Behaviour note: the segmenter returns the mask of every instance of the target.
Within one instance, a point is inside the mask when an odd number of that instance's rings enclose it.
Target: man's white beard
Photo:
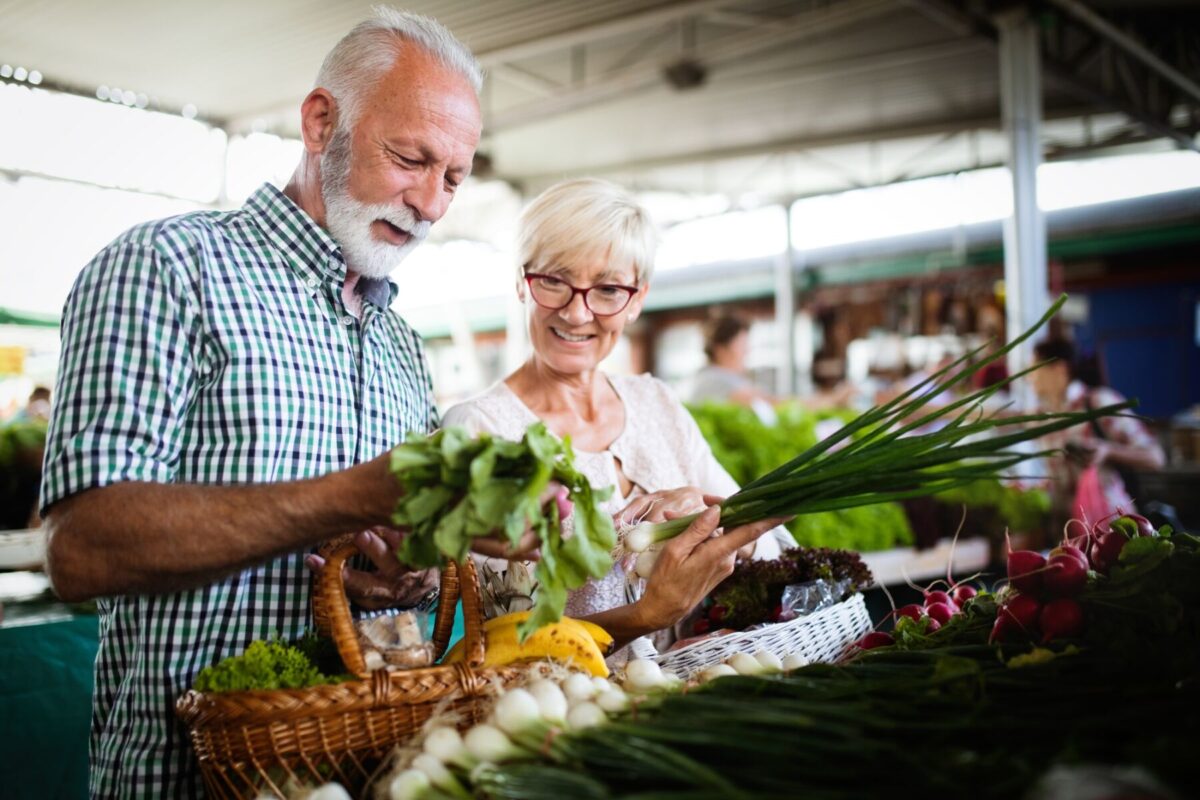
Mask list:
[[[385,204],[365,204],[352,197],[348,189],[350,152],[350,138],[347,132],[337,131],[321,161],[322,188],[327,230],[340,246],[349,269],[369,278],[384,278],[428,236],[430,222],[418,220],[410,207]],[[371,233],[371,225],[382,218],[411,236],[402,246],[377,240]]]

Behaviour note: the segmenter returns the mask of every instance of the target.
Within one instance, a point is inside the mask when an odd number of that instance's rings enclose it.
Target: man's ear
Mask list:
[[[301,110],[301,132],[305,150],[312,154],[318,155],[324,152],[332,138],[337,125],[338,105],[335,99],[328,90],[319,87],[312,90],[302,103]]]

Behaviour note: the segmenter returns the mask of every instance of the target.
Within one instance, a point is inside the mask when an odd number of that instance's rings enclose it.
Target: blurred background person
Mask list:
[[[1162,469],[1166,455],[1157,440],[1139,418],[1123,415],[1109,417],[1048,435],[1038,443],[1045,449],[1061,450],[1060,454],[1047,459],[1053,518],[1058,531],[1069,518],[1085,516],[1090,522],[1119,508],[1134,512],[1137,498],[1136,472]],[[1029,375],[1029,379],[1037,397],[1039,410],[1047,412],[1078,411],[1122,402],[1124,398],[1116,391],[1103,385],[1095,365],[1081,367],[1074,345],[1064,338],[1051,338],[1034,345],[1035,362],[1049,362]],[[1099,489],[1096,500],[1085,499],[1079,489],[1096,480]]]
[[[704,350],[708,363],[694,376],[690,397],[692,403],[716,402],[737,404],[750,407],[765,425],[774,425],[777,420],[775,407],[788,399],[775,396],[756,386],[749,374],[747,363],[750,341],[750,323],[744,318],[724,311],[710,320],[704,326]],[[796,398],[808,408],[819,409],[845,406],[854,392],[850,384],[841,384],[830,391],[821,391],[805,398]]]
[[[21,422],[38,421],[45,422],[49,421],[51,393],[50,389],[44,386],[36,386],[31,393],[25,406],[14,415],[12,422]]]

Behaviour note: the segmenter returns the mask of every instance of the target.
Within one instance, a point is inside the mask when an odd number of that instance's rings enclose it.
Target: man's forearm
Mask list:
[[[386,456],[347,470],[313,479],[274,484],[215,486],[129,482],[88,490],[54,505],[47,515],[48,538],[47,569],[56,591],[63,599],[75,601],[99,596],[172,592],[200,586],[285,553],[306,548],[335,535],[385,523],[400,491],[388,472]]]

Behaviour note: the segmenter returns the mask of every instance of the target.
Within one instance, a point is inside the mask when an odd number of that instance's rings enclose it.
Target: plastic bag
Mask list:
[[[777,621],[786,621],[822,610],[838,603],[849,589],[851,581],[847,579],[831,582],[819,579],[808,583],[787,585],[784,589],[782,595],[780,613]]]
[[[1112,510],[1109,505],[1101,480],[1099,469],[1095,466],[1089,466],[1084,469],[1080,475],[1076,487],[1072,510],[1076,514],[1089,525],[1109,515]]]

